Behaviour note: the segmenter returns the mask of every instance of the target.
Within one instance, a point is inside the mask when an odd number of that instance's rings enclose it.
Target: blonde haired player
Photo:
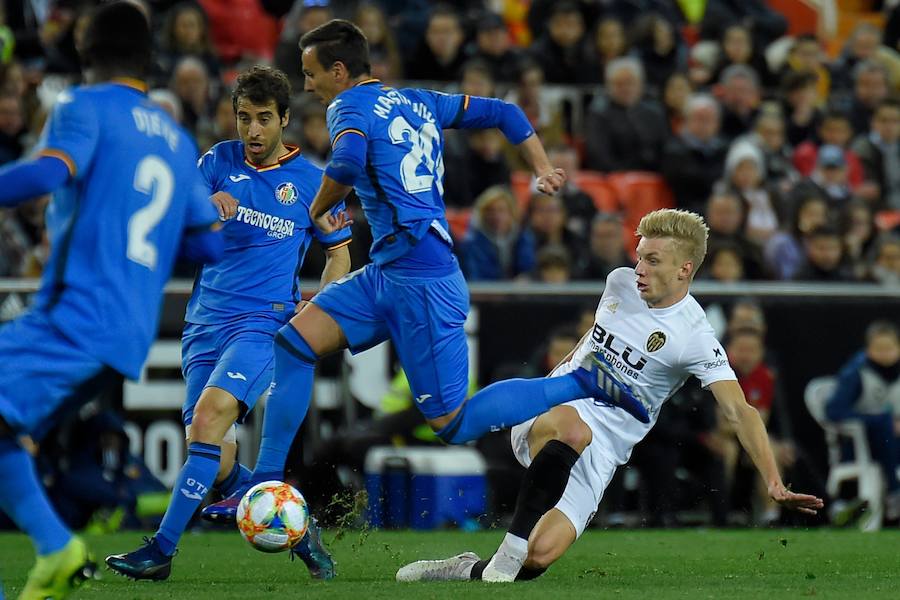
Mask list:
[[[527,468],[510,529],[493,558],[483,561],[471,551],[443,560],[418,561],[400,568],[396,578],[401,581],[482,579],[493,583],[536,578],[563,554],[585,530],[618,466],[627,463],[633,447],[651,430],[664,403],[693,375],[712,393],[766,483],[770,497],[783,506],[813,515],[824,503],[817,497],[789,492],[779,475],[764,425],[756,410],[748,404],[724,353],[701,307],[689,293],[689,286],[706,253],[708,229],[701,216],[684,210],[664,209],[646,214],[637,228],[639,239],[636,268],[619,268],[610,273],[596,311],[594,326],[550,376],[568,374],[593,353],[601,353],[615,368],[617,373],[649,410],[650,422],[645,424],[586,398],[560,405],[511,429],[511,444],[518,461]]]

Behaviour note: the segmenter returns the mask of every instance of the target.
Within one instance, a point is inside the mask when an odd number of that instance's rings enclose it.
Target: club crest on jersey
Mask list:
[[[657,351],[663,347],[667,339],[665,333],[661,331],[654,331],[648,338],[646,344],[646,350],[651,353]]]
[[[294,205],[298,197],[298,193],[292,182],[285,182],[277,186],[275,192],[275,196],[279,203],[286,206]]]

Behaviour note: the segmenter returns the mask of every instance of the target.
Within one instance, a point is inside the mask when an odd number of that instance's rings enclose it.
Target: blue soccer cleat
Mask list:
[[[650,419],[648,409],[627,384],[620,379],[614,368],[600,351],[590,353],[573,373],[576,377],[587,395],[602,405],[620,408],[642,423],[649,423]]]
[[[240,489],[230,496],[218,502],[210,504],[203,508],[201,512],[201,518],[207,521],[220,524],[234,524],[236,520],[237,509],[244,495],[250,489],[249,486],[245,489]]]
[[[310,574],[314,579],[329,580],[334,578],[336,574],[334,560],[322,542],[320,529],[315,518],[310,517],[307,532],[300,542],[290,550],[291,560],[297,555],[306,565]]]
[[[105,561],[109,569],[116,573],[135,580],[164,580],[168,578],[171,572],[172,558],[161,551],[155,538],[143,537],[144,545],[138,549],[129,553],[108,556]]]

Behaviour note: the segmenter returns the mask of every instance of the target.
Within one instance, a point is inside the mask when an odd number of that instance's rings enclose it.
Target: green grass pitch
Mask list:
[[[333,532],[325,534],[338,562],[338,579],[331,582],[312,581],[301,562],[290,563],[287,554],[267,555],[252,550],[237,534],[206,532],[186,535],[167,582],[132,582],[103,570],[103,578],[74,596],[78,598],[116,599],[188,599],[327,598],[378,599],[513,598],[570,599],[603,598],[632,598],[654,600],[673,598],[836,598],[900,598],[900,532],[893,530],[870,534],[849,530],[589,530],[567,555],[537,581],[498,586],[478,582],[398,584],[393,576],[399,566],[416,559],[444,557],[469,549],[487,556],[501,540],[501,531],[463,532],[349,531],[337,541]],[[8,600],[16,597],[33,559],[31,544],[23,535],[1,534],[0,539],[0,574]],[[97,558],[135,548],[142,538],[138,532],[86,537]]]

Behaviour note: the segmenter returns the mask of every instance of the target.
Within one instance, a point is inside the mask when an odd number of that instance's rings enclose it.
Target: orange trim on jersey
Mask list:
[[[146,94],[149,88],[147,83],[144,81],[136,78],[120,77],[115,77],[111,81],[134,89]]]
[[[465,111],[468,109],[470,101],[470,96],[465,94],[464,98],[463,109]]]
[[[366,84],[375,83],[380,83],[380,80],[376,78],[370,78],[356,83],[355,86],[366,85]]]
[[[332,143],[333,149],[339,139],[344,135],[348,133],[354,133],[359,135],[365,138],[365,134],[360,130],[352,128],[349,128],[342,131],[337,135]]]
[[[285,144],[285,146],[288,150],[288,152],[277,159],[277,162],[271,165],[260,166],[253,163],[245,156],[244,159],[245,164],[258,172],[263,172],[275,169],[279,167],[300,155],[300,150],[299,146]]]
[[[44,149],[37,153],[41,156],[47,156],[56,158],[63,161],[67,167],[71,177],[75,177],[77,170],[77,166],[70,156],[65,151],[54,149]]]
[[[326,248],[327,251],[332,251],[341,248],[350,244],[352,240],[352,238],[348,238],[348,239],[341,242],[335,245]]]

